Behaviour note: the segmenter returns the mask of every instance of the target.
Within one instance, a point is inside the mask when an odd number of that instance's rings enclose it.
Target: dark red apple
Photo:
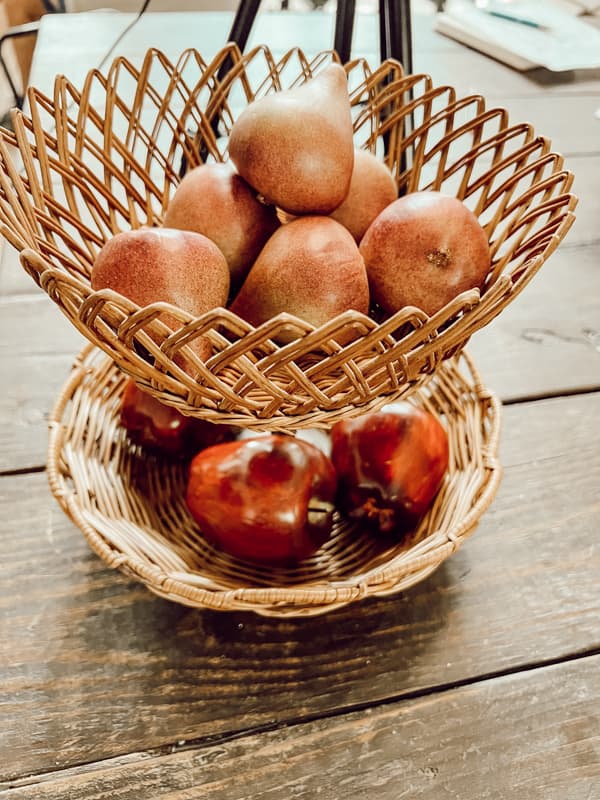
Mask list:
[[[372,299],[386,312],[393,313],[407,306],[416,306],[431,316],[461,293],[472,288],[481,288],[490,268],[491,259],[488,238],[474,213],[460,200],[434,191],[423,191],[409,194],[392,202],[372,222],[362,240],[359,248],[365,262]]]
[[[201,449],[220,442],[233,439],[238,432],[231,426],[214,424],[208,421],[182,415],[177,409],[166,405],[140,389],[131,378],[126,384],[122,397],[120,419],[132,442],[139,445],[152,452],[171,457],[190,457]]]
[[[317,448],[305,441],[282,435],[271,435],[217,445],[201,452],[191,462],[186,498],[188,508],[207,539],[231,555],[245,560],[266,564],[283,564],[296,562],[310,556],[322,546],[331,533],[336,489],[336,475],[330,460]]]
[[[388,406],[383,410],[336,423],[331,430],[331,458],[338,476],[338,490],[337,501],[340,511],[349,518],[362,521],[382,533],[394,532],[402,534],[414,528],[431,505],[442,484],[448,466],[449,450],[446,430],[434,415],[408,402],[401,402]]]

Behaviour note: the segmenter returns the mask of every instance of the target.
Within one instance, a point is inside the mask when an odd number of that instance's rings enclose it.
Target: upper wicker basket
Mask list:
[[[14,112],[13,131],[0,133],[0,231],[20,251],[22,265],[85,336],[112,357],[119,367],[157,398],[195,416],[256,428],[279,430],[330,425],[339,418],[372,410],[423,385],[442,361],[460,351],[473,333],[492,320],[527,284],[564,237],[573,220],[572,177],[546,138],[536,135],[530,124],[511,124],[504,108],[487,108],[482,96],[459,98],[450,86],[434,86],[429,75],[404,75],[400,64],[389,59],[373,71],[363,59],[346,64],[357,145],[381,154],[395,175],[400,193],[433,188],[459,197],[477,214],[489,237],[493,260],[483,291],[465,292],[431,318],[416,308],[406,308],[388,318],[349,312],[317,329],[290,315],[281,315],[256,329],[223,308],[196,318],[163,303],[141,309],[113,291],[92,292],[89,275],[96,252],[109,237],[124,228],[159,225],[183,170],[206,160],[226,159],[227,138],[237,114],[254,98],[304,81],[337,56],[325,51],[309,62],[300,50],[291,50],[278,62],[265,46],[242,55],[236,45],[228,45],[207,65],[196,50],[185,51],[175,66],[158,50],[149,50],[140,69],[121,57],[105,73],[91,70],[81,91],[59,75],[52,100],[34,88],[28,92],[28,113]],[[210,337],[213,356],[202,364],[187,345],[198,336]],[[295,328],[299,338],[283,347],[274,341],[280,327]],[[185,325],[174,334],[159,318],[167,308]]]

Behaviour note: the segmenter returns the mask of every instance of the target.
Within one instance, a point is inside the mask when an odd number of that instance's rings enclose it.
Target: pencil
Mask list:
[[[537,29],[539,30],[546,31],[550,30],[549,27],[532,19],[518,16],[505,12],[493,9],[488,9],[484,8],[485,13],[495,17],[503,19]]]

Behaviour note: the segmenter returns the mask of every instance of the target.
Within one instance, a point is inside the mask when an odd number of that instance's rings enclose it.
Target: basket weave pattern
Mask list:
[[[244,56],[231,44],[207,65],[197,51],[186,51],[175,65],[157,50],[149,51],[140,69],[121,57],[105,74],[92,70],[80,91],[62,76],[56,79],[53,99],[32,88],[28,94],[29,114],[14,113],[14,133],[3,131],[0,137],[0,231],[20,252],[23,266],[86,338],[105,352],[147,392],[187,414],[258,429],[280,430],[330,425],[339,418],[369,411],[423,386],[444,360],[461,351],[472,334],[493,319],[531,279],[565,235],[572,222],[576,199],[570,192],[572,177],[547,141],[526,124],[511,125],[503,108],[488,109],[480,96],[458,98],[450,86],[435,87],[428,75],[404,75],[399,64],[389,60],[373,71],[363,59],[346,64],[357,144],[385,157],[402,193],[431,188],[460,197],[477,214],[491,241],[493,261],[482,295],[476,289],[462,294],[431,318],[416,308],[405,308],[389,318],[348,312],[317,329],[285,313],[256,329],[223,308],[195,318],[164,303],[141,309],[113,291],[92,292],[89,278],[95,254],[107,239],[120,230],[160,224],[183,167],[226,158],[227,136],[237,115],[252,99],[305,81],[336,56],[325,52],[309,62],[300,50],[292,50],[277,63],[268,48],[259,47]],[[202,364],[187,345],[200,335],[211,339],[213,356]],[[274,342],[282,328],[296,331],[298,339],[282,347]],[[160,318],[167,311],[184,325],[174,333]],[[224,62],[230,67],[224,78],[217,77]]]
[[[404,590],[426,577],[458,548],[475,529],[480,518],[495,496],[502,472],[497,459],[501,404],[484,386],[467,354],[446,361],[423,390],[413,393],[411,400],[435,414],[449,432],[450,462],[445,482],[434,504],[417,530],[406,540],[377,536],[335,514],[332,538],[317,554],[293,568],[267,568],[232,559],[206,542],[183,502],[186,466],[150,456],[131,444],[119,422],[120,399],[126,379],[115,363],[89,344],[79,357],[51,415],[48,472],[52,493],[84,534],[91,548],[108,564],[145,583],[155,594],[186,605],[221,610],[250,610],[270,616],[303,616],[323,613],[369,596],[382,596]]]

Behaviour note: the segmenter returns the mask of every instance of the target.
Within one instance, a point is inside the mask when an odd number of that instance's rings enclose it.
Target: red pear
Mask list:
[[[359,243],[372,222],[384,208],[397,199],[398,193],[396,183],[388,167],[372,153],[368,151],[357,149],[354,156],[354,166],[348,195],[341,205],[331,214],[332,218],[344,225],[354,237]]]
[[[349,188],[354,158],[353,131],[346,73],[340,64],[332,64],[300,86],[267,95],[251,103],[238,118],[232,128],[229,141],[229,154],[238,171],[267,201],[292,214],[329,214],[345,199]]]
[[[164,220],[164,227],[193,231],[205,235],[217,245],[226,258],[230,270],[232,285],[238,288],[269,237],[279,225],[275,209],[259,201],[256,193],[241,176],[235,173],[230,164],[213,163],[201,165],[189,171],[178,186],[168,206]]]
[[[93,290],[112,289],[142,307],[155,302],[168,302],[195,316],[226,304],[230,285],[229,270],[224,256],[211,240],[198,233],[160,228],[143,228],[117,234],[105,243],[96,258],[92,270],[91,283]],[[211,344],[204,336],[195,340],[192,346],[198,356],[204,360],[211,355]],[[166,313],[161,319],[175,331],[181,323]]]
[[[345,311],[352,309],[367,314],[369,309],[369,293],[366,273],[363,261],[353,237],[345,228],[331,218],[310,216],[296,219],[279,228],[268,241],[231,306],[232,311],[256,326],[283,312],[288,312],[318,327]]]
[[[487,236],[474,213],[461,200],[433,191],[423,191],[406,195],[386,207],[375,219],[359,244],[366,265],[372,297],[389,314],[407,306],[416,306],[431,316],[465,290],[481,287],[490,267],[490,250]]]

